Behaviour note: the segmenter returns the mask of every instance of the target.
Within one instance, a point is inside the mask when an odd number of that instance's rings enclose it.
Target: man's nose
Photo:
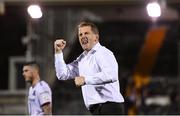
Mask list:
[[[87,37],[88,36],[84,35],[82,37],[83,39]]]
[[[86,34],[84,33],[83,32],[82,37],[86,37]]]

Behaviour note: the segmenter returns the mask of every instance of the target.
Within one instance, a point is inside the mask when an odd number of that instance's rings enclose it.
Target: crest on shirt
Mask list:
[[[48,101],[49,101],[49,97],[47,92],[43,92],[45,93],[41,93],[41,96],[43,100]]]

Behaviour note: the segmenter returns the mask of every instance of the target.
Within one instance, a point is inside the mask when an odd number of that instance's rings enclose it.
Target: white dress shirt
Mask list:
[[[41,106],[44,104],[49,102],[52,103],[52,95],[51,90],[47,83],[44,81],[39,81],[33,88],[32,85],[29,89],[28,102],[28,107],[30,116],[31,115],[43,115],[44,113]]]
[[[120,89],[118,75],[118,64],[112,52],[105,47],[100,45],[100,43],[97,43],[88,53],[85,51],[75,60],[71,63],[70,64],[66,64],[63,58],[63,53],[55,54],[55,66],[57,78],[60,80],[66,80],[75,78],[77,76],[84,76],[85,78],[85,85],[81,86],[84,102],[87,108],[89,109],[89,106],[95,104],[99,103],[103,103],[107,101],[116,102],[124,102],[124,99],[120,92]]]

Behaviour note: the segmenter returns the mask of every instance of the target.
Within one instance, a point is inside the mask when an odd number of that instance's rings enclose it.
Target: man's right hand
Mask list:
[[[55,41],[54,44],[55,53],[61,53],[64,48],[66,45],[66,41],[63,40],[63,39],[59,39]]]

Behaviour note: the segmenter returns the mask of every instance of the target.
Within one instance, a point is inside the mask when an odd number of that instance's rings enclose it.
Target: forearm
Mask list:
[[[42,109],[43,108],[44,115],[52,115],[52,108],[50,103],[43,105]]]
[[[55,65],[56,75],[59,80],[65,80],[72,79],[76,76],[78,75],[78,71],[77,62],[73,62],[69,64],[66,64],[64,61],[63,57],[63,53],[59,53],[61,54],[55,54]]]
[[[110,83],[114,82],[118,80],[118,72],[114,71],[110,72],[101,72],[91,75],[84,75],[85,79],[85,82],[86,84],[95,85],[101,84]]]
[[[55,54],[55,67],[56,75],[59,80],[67,80],[65,78],[67,75],[67,67],[64,61],[63,57],[63,53],[59,53],[61,54]]]

